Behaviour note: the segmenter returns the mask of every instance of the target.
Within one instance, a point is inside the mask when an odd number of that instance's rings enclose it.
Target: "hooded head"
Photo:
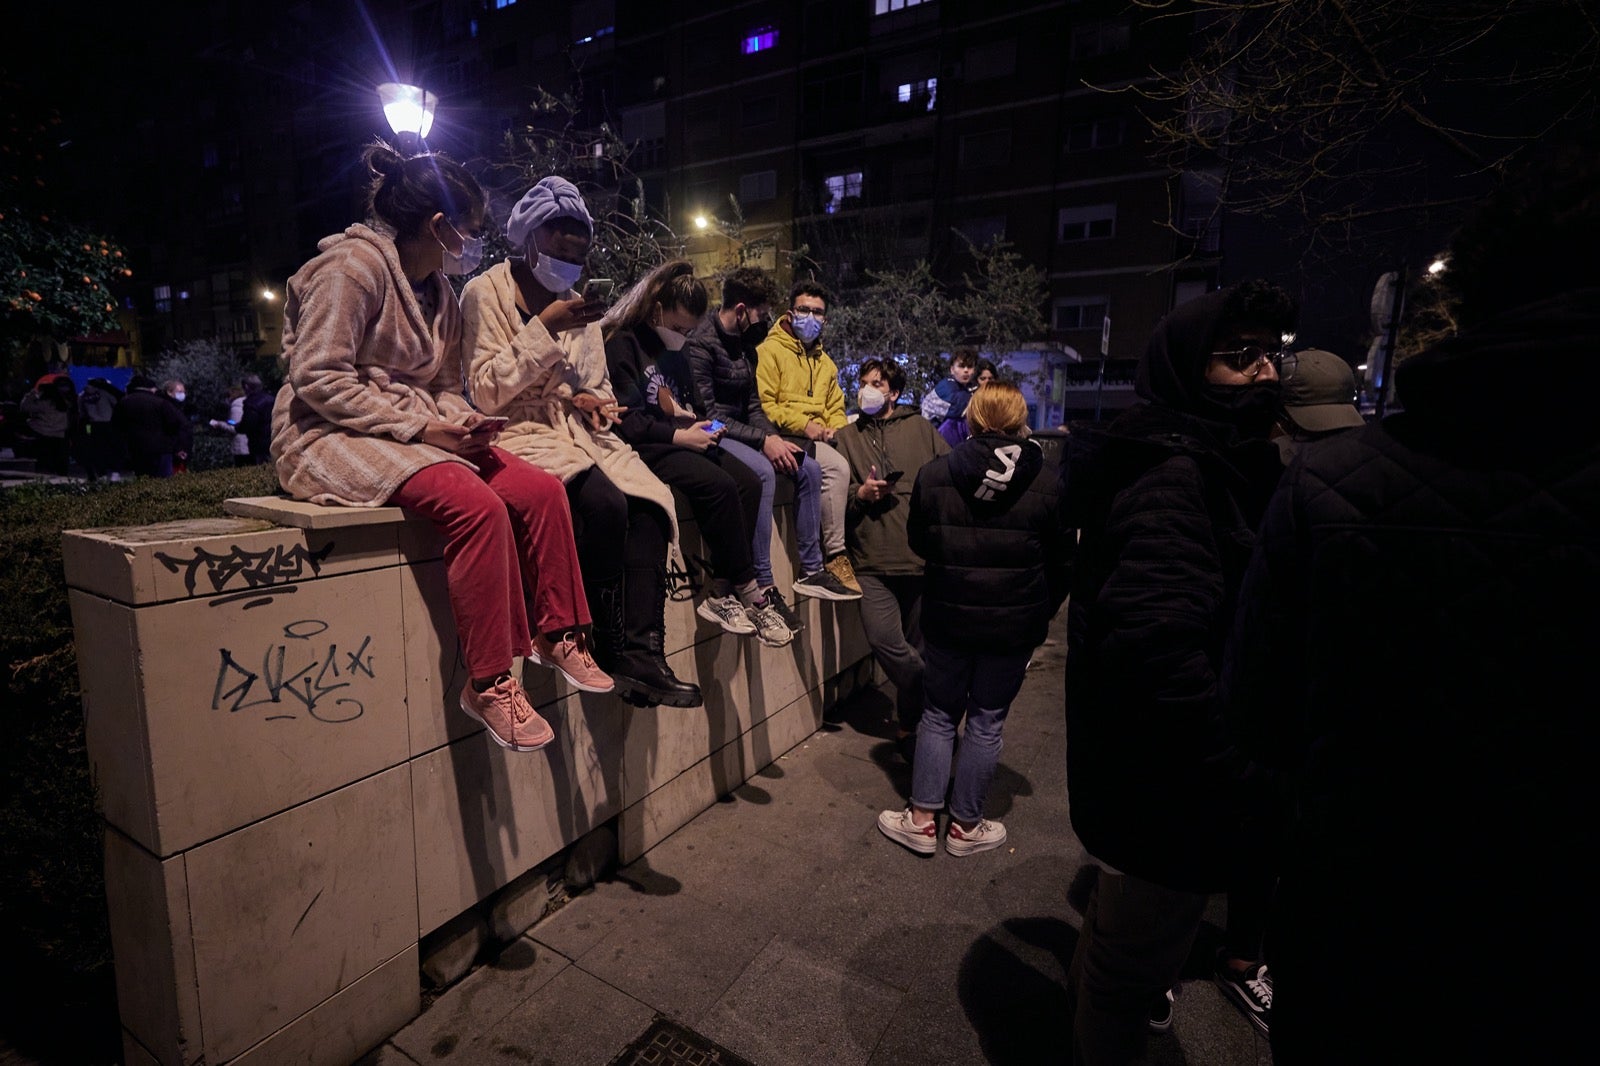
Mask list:
[[[1252,346],[1275,352],[1295,327],[1297,306],[1290,294],[1270,283],[1256,279],[1195,298],[1174,309],[1157,324],[1136,373],[1136,392],[1149,402],[1211,421],[1231,424],[1248,437],[1265,437],[1280,410],[1276,374],[1266,374],[1264,363],[1231,375],[1213,372],[1213,357],[1220,352],[1236,353]]]
[[[580,222],[593,237],[593,221],[581,192],[574,184],[559,176],[549,176],[536,183],[521,199],[513,209],[506,227],[506,235],[512,247],[526,250],[536,228],[557,218],[571,218]]]

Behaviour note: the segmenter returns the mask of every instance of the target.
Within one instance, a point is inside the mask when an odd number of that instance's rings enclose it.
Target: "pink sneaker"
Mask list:
[[[469,682],[461,691],[460,704],[464,712],[485,726],[491,738],[502,747],[519,752],[536,751],[549,744],[554,738],[553,728],[533,707],[516,679],[508,674],[484,692],[475,692]]]
[[[553,642],[541,634],[534,637],[530,661],[558,670],[571,685],[582,691],[593,693],[610,693],[614,687],[613,679],[599,668],[592,656],[586,637],[578,629],[566,631],[559,641]]]

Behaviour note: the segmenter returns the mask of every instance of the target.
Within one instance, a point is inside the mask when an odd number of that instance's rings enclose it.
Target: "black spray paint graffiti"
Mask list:
[[[221,592],[233,579],[242,577],[244,585],[251,588],[261,587],[320,573],[320,565],[334,551],[334,542],[330,542],[317,551],[310,551],[304,545],[278,546],[260,551],[248,551],[234,544],[226,554],[215,554],[199,547],[194,548],[194,556],[188,560],[157,552],[155,557],[172,573],[184,572],[186,591],[193,595],[199,573],[204,570],[214,592]]]
[[[284,641],[269,644],[261,656],[261,672],[252,671],[237,661],[229,649],[219,649],[219,664],[211,709],[234,713],[260,707],[287,712],[299,705],[315,719],[335,725],[353,721],[364,715],[364,704],[348,695],[332,696],[350,687],[360,674],[375,680],[372,655],[368,653],[373,637],[364,637],[354,652],[340,652],[337,644],[329,641],[323,654],[321,642],[311,643],[329,629],[328,622],[309,618],[284,625]],[[295,719],[296,713],[270,713],[263,720]],[[290,674],[290,665],[299,667]]]

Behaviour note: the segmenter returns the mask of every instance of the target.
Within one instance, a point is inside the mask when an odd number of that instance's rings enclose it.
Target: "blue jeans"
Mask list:
[[[823,568],[823,560],[820,542],[820,505],[821,471],[815,459],[801,454],[799,467],[793,477],[795,484],[795,521],[801,576],[807,576]],[[752,550],[758,583],[763,589],[774,586],[770,553],[773,502],[777,472],[763,453],[743,443],[725,438],[718,444],[729,455],[750,468],[762,481],[761,503],[752,540]]]
[[[966,724],[959,751],[949,806],[952,819],[969,825],[980,820],[1002,746],[1001,731],[1010,706],[1021,688],[1031,651],[1000,653],[956,650],[925,641],[922,647],[924,712],[918,725],[911,798],[914,806],[931,811],[942,809],[949,779],[957,725],[965,714]]]

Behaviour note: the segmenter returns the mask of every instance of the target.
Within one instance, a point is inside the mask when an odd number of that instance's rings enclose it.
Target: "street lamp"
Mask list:
[[[419,87],[395,82],[380,84],[377,89],[387,121],[399,140],[399,145],[404,154],[418,154],[425,149],[425,139],[431,130],[438,101],[436,95]]]

